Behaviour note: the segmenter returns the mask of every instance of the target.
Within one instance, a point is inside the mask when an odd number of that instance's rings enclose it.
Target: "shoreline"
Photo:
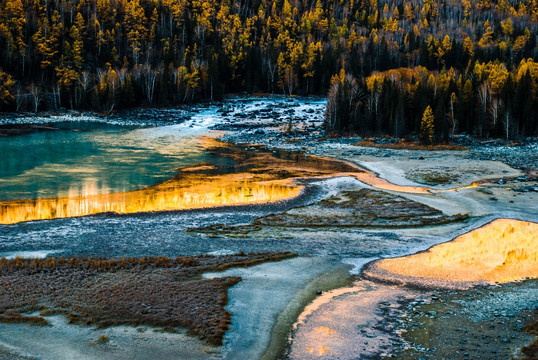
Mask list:
[[[528,211],[535,202],[535,178],[517,180],[524,175],[509,165],[526,163],[532,168],[538,145],[535,140],[515,148],[497,144],[483,144],[465,151],[450,151],[398,150],[356,147],[351,141],[357,142],[356,138],[327,139],[320,141],[322,133],[311,133],[319,130],[322,113],[317,110],[314,114],[306,113],[294,120],[293,131],[287,135],[284,128],[274,128],[277,119],[283,127],[285,115],[267,122],[255,109],[245,114],[248,120],[243,128],[231,126],[232,116],[223,116],[225,123],[218,129],[229,130],[219,139],[239,145],[257,143],[265,146],[269,151],[274,150],[301,152],[307,155],[327,156],[372,170],[381,178],[401,186],[431,187],[433,192],[425,194],[402,194],[396,189],[386,191],[429,205],[449,215],[459,210],[469,213],[471,219],[469,223],[445,227],[383,230],[375,229],[353,229],[347,237],[330,228],[308,229],[275,229],[264,233],[264,240],[251,235],[242,240],[229,236],[217,241],[210,237],[200,237],[199,242],[205,242],[207,246],[196,246],[186,251],[226,250],[241,246],[257,248],[315,246],[315,250],[304,250],[304,254],[315,253],[314,259],[322,259],[334,255],[340,241],[366,247],[375,242],[374,233],[382,239],[394,237],[394,244],[387,240],[385,246],[401,245],[394,254],[415,253],[413,249],[433,246],[443,234],[444,229],[458,232],[494,219],[511,215],[536,219],[538,215]],[[160,223],[165,221],[171,224],[204,212],[211,218],[221,213],[240,211],[264,214],[288,209],[296,204],[304,205],[323,198],[334,191],[338,193],[348,188],[372,188],[347,179],[348,185],[335,188],[327,185],[328,180],[302,179],[297,183],[304,187],[299,196],[278,202],[215,208],[138,213],[123,215],[108,213],[81,218],[28,223],[12,226],[6,238],[20,233],[30,239],[56,226],[67,228],[72,224],[81,223],[88,227],[119,223],[140,232],[142,228],[137,220]],[[292,308],[285,311],[284,319],[276,319],[269,332],[281,334],[289,330],[289,323],[294,321],[310,299],[318,299],[311,290],[304,290],[298,305],[295,298],[287,303]],[[172,232],[182,232],[183,228],[169,226],[162,228],[161,233],[155,235],[164,244],[176,242],[177,238]],[[265,351],[265,358],[272,358],[282,346],[282,335],[274,335]],[[363,251],[344,248],[338,261],[354,256],[359,258],[366,255],[352,255]],[[346,297],[359,299],[361,292],[335,297],[335,304],[343,303]],[[465,186],[485,177],[494,180],[476,187]],[[91,243],[98,236],[108,239],[108,235],[89,235],[86,241]],[[342,326],[352,326],[353,319],[341,318]],[[358,336],[365,341],[370,341],[372,333],[366,332]],[[124,232],[129,246],[135,233]],[[466,188],[444,193],[443,189],[459,186]],[[434,179],[424,177],[430,171],[438,171]],[[316,243],[301,242],[304,238],[316,237]],[[374,316],[380,308],[381,300],[371,310]],[[530,186],[528,193],[511,190]],[[226,215],[221,222],[228,224],[233,215]],[[331,248],[323,242],[332,242],[333,238],[338,241]],[[248,223],[258,215],[249,215],[244,217]],[[387,285],[376,283],[382,294]],[[434,185],[426,185],[420,182],[434,180]],[[246,297],[236,296],[237,301],[243,301]],[[483,161],[484,157],[489,160],[496,158],[501,161]],[[364,237],[354,234],[363,231]],[[393,321],[384,325],[394,326]],[[237,111],[243,111],[239,103]]]

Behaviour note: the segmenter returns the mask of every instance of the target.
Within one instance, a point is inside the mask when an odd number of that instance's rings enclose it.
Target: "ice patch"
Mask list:
[[[0,258],[4,258],[8,260],[14,259],[18,257],[23,258],[38,258],[40,259],[45,258],[55,253],[61,252],[61,250],[38,250],[36,251],[20,251],[0,253]]]
[[[238,252],[226,249],[219,249],[221,250],[211,251],[213,252],[208,252],[207,255],[215,256],[232,255],[237,253]]]
[[[378,257],[369,257],[367,258],[345,258],[341,261],[345,264],[348,264],[353,266],[354,267],[350,270],[350,274],[355,275],[359,275],[363,267],[368,263],[372,261],[377,260],[380,258]]]

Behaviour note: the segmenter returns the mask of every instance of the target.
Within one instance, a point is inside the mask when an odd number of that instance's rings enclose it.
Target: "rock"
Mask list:
[[[479,192],[490,195],[493,195],[493,192],[490,190],[486,188],[482,188],[482,187],[478,189]]]

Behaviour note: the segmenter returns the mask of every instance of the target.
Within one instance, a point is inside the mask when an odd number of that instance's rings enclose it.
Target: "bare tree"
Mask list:
[[[271,58],[269,55],[268,58],[266,62],[267,67],[269,71],[268,82],[268,92],[269,90],[272,94],[273,92],[274,86],[274,79],[276,71],[278,67],[276,62],[273,63]]]
[[[376,118],[376,132],[381,132],[381,117],[378,110],[379,106],[380,98],[380,93],[375,89],[373,89],[368,97],[367,104],[368,108],[370,112],[371,113],[375,114]]]
[[[17,82],[16,86],[15,87],[15,97],[16,111],[19,112],[23,104],[24,104],[25,100],[26,93],[24,91],[23,87],[20,82]]]
[[[75,101],[78,108],[81,104],[83,98],[85,97],[89,90],[91,85],[92,77],[90,73],[86,71],[83,71],[80,75],[77,80],[78,86],[75,87]]]
[[[40,103],[42,100],[42,95],[41,91],[39,87],[32,83],[29,87],[28,89],[32,97],[34,106],[34,111],[36,114]]]
[[[52,86],[52,90],[54,103],[55,108],[58,108],[62,106],[61,103],[61,88],[59,84],[56,84]]]
[[[507,108],[504,114],[503,120],[502,121],[506,139],[507,140],[509,139],[510,131],[511,126],[513,121],[511,113],[511,109]]]
[[[483,118],[483,119],[478,125],[479,135],[482,136],[483,134],[484,122],[488,112],[488,106],[490,102],[491,98],[491,90],[489,82],[486,81],[481,85],[478,88],[478,95],[481,107]]]
[[[492,116],[493,126],[496,126],[497,120],[499,116],[500,110],[502,107],[502,100],[495,98],[493,98],[490,104],[489,109],[491,116]]]
[[[338,83],[332,83],[329,89],[327,98],[327,102],[325,118],[325,122],[324,126],[327,131],[331,132],[336,130],[337,126],[338,100],[337,102],[338,88]]]
[[[158,72],[153,70],[149,64],[147,64],[140,67],[143,83],[144,94],[146,95],[146,99],[149,105],[153,102],[154,93],[156,80]]]
[[[453,92],[452,91],[450,98],[449,104],[450,108],[450,114],[449,121],[452,126],[451,132],[452,136],[453,137],[454,137],[455,131],[457,125],[457,121],[455,117],[454,108],[455,103],[457,100],[456,94]]]
[[[487,111],[488,104],[490,100],[491,96],[491,91],[490,86],[488,82],[485,82],[479,86],[478,89],[479,100],[482,107],[483,112],[486,113]]]
[[[118,92],[120,88],[120,79],[117,72],[112,69],[108,71],[107,82],[109,93],[112,97],[110,100],[111,102],[111,107],[109,111],[111,112],[115,106],[115,99]]]

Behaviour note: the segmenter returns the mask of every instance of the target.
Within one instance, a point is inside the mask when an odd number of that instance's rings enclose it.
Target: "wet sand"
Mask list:
[[[522,358],[520,348],[531,343],[535,337],[522,331],[523,326],[534,321],[538,307],[538,280],[511,282],[517,278],[536,277],[537,263],[533,256],[525,256],[520,251],[522,267],[512,268],[509,261],[502,261],[500,270],[496,261],[496,254],[513,256],[512,247],[518,247],[518,239],[532,242],[528,250],[532,252],[537,241],[533,240],[535,223],[505,220],[498,220],[491,223],[479,224],[482,228],[470,231],[456,239],[415,255],[369,263],[362,272],[368,280],[359,278],[351,287],[338,289],[323,295],[305,308],[295,325],[287,355],[288,359],[371,359],[395,357],[407,359],[491,359]],[[467,271],[467,265],[481,264],[480,255],[494,259],[493,264],[482,264],[485,268],[492,267],[498,271],[486,272]],[[443,261],[450,265],[449,271],[453,276],[453,280],[447,279],[442,272],[429,271],[430,264],[436,265]],[[483,229],[481,236],[487,235],[482,248],[475,243],[468,245],[469,239],[480,243],[481,237],[476,235]],[[493,280],[508,282],[502,285],[486,285]],[[504,246],[487,245],[497,238]],[[380,271],[382,265],[395,272]],[[454,252],[436,251],[447,247]],[[468,263],[465,259],[466,255],[475,260]],[[461,245],[467,248],[467,252],[458,250]],[[475,281],[485,274],[484,282]],[[516,236],[512,244],[508,235]],[[418,277],[427,274],[430,278]],[[525,267],[525,259],[530,260]],[[454,256],[458,260],[451,262]]]
[[[428,359],[523,359],[521,348],[531,343],[536,337],[523,330],[524,325],[536,321],[538,305],[538,280],[528,280],[523,282],[509,283],[498,286],[480,287],[465,291],[449,292],[434,292],[424,293],[420,298],[402,303],[397,329],[402,335],[403,341],[394,353],[398,358],[408,360],[421,358]]]

